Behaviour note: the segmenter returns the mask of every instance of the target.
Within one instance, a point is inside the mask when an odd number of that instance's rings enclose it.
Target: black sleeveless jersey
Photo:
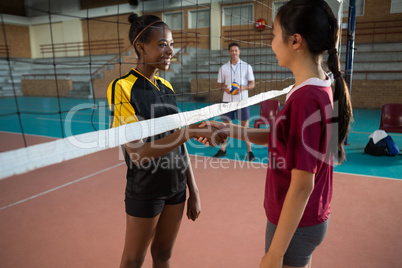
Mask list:
[[[172,87],[170,83],[162,78],[155,76],[155,84],[136,70],[132,69],[129,73],[122,77],[115,80],[109,85],[108,92],[108,99],[110,108],[112,112],[111,127],[116,127],[121,125],[168,115],[178,113],[177,105],[175,95]],[[123,145],[122,147],[127,167],[127,174],[126,195],[131,198],[143,200],[169,196],[186,186],[187,176],[188,160],[186,154],[184,145],[181,145],[162,157],[153,160],[147,163],[140,163],[139,167],[133,163]],[[176,131],[177,129],[144,139],[143,142],[152,142],[168,135]]]

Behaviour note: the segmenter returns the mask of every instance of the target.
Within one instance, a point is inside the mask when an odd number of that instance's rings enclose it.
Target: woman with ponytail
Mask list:
[[[286,67],[292,71],[296,82],[286,96],[285,105],[276,116],[274,124],[267,130],[247,128],[216,122],[206,122],[200,126],[211,125],[219,128],[231,137],[248,140],[259,145],[268,145],[270,161],[267,173],[264,206],[267,217],[266,240],[266,253],[260,263],[260,267],[268,268],[291,267],[309,267],[313,251],[324,240],[330,216],[330,204],[332,196],[332,185],[334,158],[341,163],[345,158],[343,145],[352,117],[352,110],[349,93],[341,73],[339,60],[336,48],[339,32],[336,18],[325,0],[291,0],[279,9],[274,21],[272,47],[280,66]],[[328,67],[334,78],[334,92],[331,87],[331,80],[322,68],[323,55],[328,52]],[[198,140],[205,143],[203,139]]]
[[[276,55],[279,65],[291,69],[296,82],[287,95],[285,105],[277,116],[277,123],[274,128],[276,135],[269,134],[268,144],[271,151],[284,159],[284,168],[272,167],[268,170],[264,205],[268,219],[266,233],[266,255],[261,259],[260,267],[311,267],[311,257],[314,250],[324,240],[330,217],[330,204],[332,197],[332,184],[334,157],[340,163],[346,158],[343,146],[352,116],[352,108],[348,89],[340,71],[340,63],[336,48],[339,34],[338,23],[328,4],[323,0],[294,0],[287,3],[279,9],[274,22],[272,48]],[[331,80],[322,68],[323,56],[326,52],[328,56],[327,65],[334,78],[334,91],[331,87]]]
[[[187,218],[195,221],[201,213],[200,197],[188,157],[187,149],[184,144],[188,139],[201,136],[214,137],[208,141],[213,145],[222,143],[226,137],[221,134],[215,135],[212,128],[203,133],[197,125],[191,125],[186,127],[166,132],[158,135],[127,143],[122,147],[127,167],[125,198],[126,222],[125,244],[120,267],[141,267],[150,243],[153,263],[153,267],[170,267],[170,259],[175,241],[179,230],[186,199],[186,184],[190,193],[187,204]],[[140,121],[177,113],[178,111],[173,87],[168,81],[155,75],[157,70],[163,71],[168,70],[173,53],[173,42],[172,33],[168,26],[158,17],[151,15],[143,15],[131,14],[128,19],[131,24],[129,38],[138,58],[137,66],[124,76],[116,79],[108,86],[108,99],[111,112],[111,128]]]

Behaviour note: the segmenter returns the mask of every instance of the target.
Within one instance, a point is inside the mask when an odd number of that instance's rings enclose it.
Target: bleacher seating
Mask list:
[[[59,77],[60,73],[64,77],[67,73],[73,82],[73,97],[88,97],[90,92],[91,80],[91,73],[110,59],[114,55],[92,55],[91,58],[89,56],[73,57],[63,57],[55,59],[55,67],[53,64],[53,58],[35,59],[10,59],[10,66],[6,59],[0,59],[0,80],[1,84],[0,93],[0,97],[14,96],[14,92],[18,96],[22,96],[21,83],[23,78],[45,79],[45,74],[48,80],[48,78],[56,73]],[[10,76],[10,72],[12,72],[12,77]]]

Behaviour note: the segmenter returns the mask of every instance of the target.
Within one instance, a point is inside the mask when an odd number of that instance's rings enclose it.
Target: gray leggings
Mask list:
[[[308,264],[312,254],[315,249],[323,240],[326,234],[328,226],[329,219],[323,223],[314,226],[304,227],[297,228],[295,233],[285,254],[283,262],[284,265],[295,267],[303,267]],[[267,220],[266,237],[265,252],[267,252],[271,244],[272,239],[276,229],[276,225]]]

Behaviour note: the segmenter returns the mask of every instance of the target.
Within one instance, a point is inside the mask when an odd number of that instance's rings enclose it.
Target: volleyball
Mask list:
[[[234,82],[233,81],[232,86],[230,92],[231,96],[232,95],[236,94],[239,89],[240,89],[240,85],[238,83]]]

